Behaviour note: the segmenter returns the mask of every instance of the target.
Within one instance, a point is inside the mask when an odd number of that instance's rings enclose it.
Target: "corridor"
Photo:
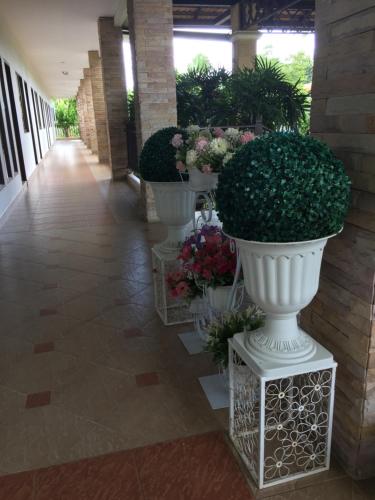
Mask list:
[[[216,372],[207,353],[189,357],[177,336],[178,332],[188,330],[189,326],[163,327],[153,308],[152,272],[149,247],[162,236],[160,226],[143,224],[139,218],[138,195],[124,183],[111,184],[107,167],[100,165],[80,141],[60,141],[54,146],[8,213],[0,222],[0,311],[2,322],[0,339],[0,500],[251,500],[250,491],[226,440],[227,410],[212,411],[199,385],[198,377]],[[365,490],[351,481],[334,463],[331,471],[319,476],[319,480],[306,478],[302,490],[275,496],[278,500],[319,499],[370,499]]]
[[[194,467],[202,474],[202,467],[217,478],[204,486],[222,491],[215,498],[247,498],[245,482],[220,433],[216,433],[227,420],[226,412],[212,412],[199,386],[197,376],[215,372],[207,354],[188,357],[176,334],[181,328],[163,327],[154,310],[149,246],[158,236],[159,226],[146,225],[138,220],[138,196],[125,184],[111,184],[107,167],[101,166],[79,140],[57,143],[37,170],[26,188],[1,222],[0,235],[0,311],[2,322],[0,342],[0,471],[2,476],[106,455],[106,458],[80,462],[75,466],[48,469],[40,472],[0,479],[0,500],[109,499],[204,498],[188,493]],[[223,486],[226,474],[241,485],[236,495],[230,496]],[[173,488],[157,494],[155,488],[164,486],[173,476],[179,477],[179,494]],[[203,437],[149,449],[147,446],[198,434]],[[135,455],[107,455],[118,451],[145,447]],[[134,467],[138,460],[138,477],[144,475],[141,493]],[[193,454],[187,464],[187,446]],[[164,453],[171,457],[159,460]],[[211,454],[214,461],[206,461]]]

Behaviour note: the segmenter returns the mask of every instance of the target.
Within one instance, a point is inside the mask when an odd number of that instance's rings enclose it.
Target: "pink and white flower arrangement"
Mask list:
[[[226,164],[232,157],[237,149],[243,145],[255,139],[255,135],[249,131],[243,131],[233,128],[224,129],[217,127],[211,130],[207,128],[203,129],[193,125],[187,128],[188,138],[184,141],[181,134],[176,134],[170,143],[176,148],[176,167],[181,173],[195,167],[205,174],[218,173],[224,168]]]

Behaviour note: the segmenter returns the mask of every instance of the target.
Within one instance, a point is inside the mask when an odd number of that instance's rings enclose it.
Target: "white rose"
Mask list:
[[[188,150],[186,154],[186,162],[187,166],[192,166],[196,163],[198,156],[196,151],[194,150]]]
[[[186,130],[190,134],[199,133],[200,131],[200,127],[197,125],[189,125]]]
[[[216,138],[214,139],[213,139],[210,146],[211,150],[214,154],[219,156],[223,156],[227,153],[229,145],[225,138]]]
[[[238,137],[240,133],[238,129],[232,128],[228,128],[225,132],[225,136],[227,136],[229,138],[236,138]]]

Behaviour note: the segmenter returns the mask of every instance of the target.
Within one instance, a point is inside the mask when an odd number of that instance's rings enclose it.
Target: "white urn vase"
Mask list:
[[[245,286],[250,297],[266,314],[265,326],[250,334],[247,338],[247,349],[259,358],[268,361],[286,364],[298,363],[308,360],[315,354],[316,348],[314,343],[309,335],[299,328],[297,321],[298,312],[311,302],[318,290],[321,264],[323,251],[328,239],[324,238],[310,241],[287,243],[267,243],[250,241],[234,238],[238,249],[243,269]]]
[[[150,182],[153,192],[155,200],[156,210],[161,222],[167,226],[168,230],[168,234],[167,239],[158,245],[159,249],[165,252],[175,252],[184,240],[186,236],[188,225],[190,223],[195,212],[195,193],[189,189],[186,182]]]
[[[230,310],[229,306],[229,302],[232,289],[232,284],[227,286],[218,286],[215,288],[211,287],[207,287],[207,296],[210,307],[217,312],[224,313]]]
[[[198,192],[209,192],[216,189],[218,183],[218,179],[219,173],[205,173],[201,172],[197,167],[193,167],[189,169],[189,186],[191,191]]]

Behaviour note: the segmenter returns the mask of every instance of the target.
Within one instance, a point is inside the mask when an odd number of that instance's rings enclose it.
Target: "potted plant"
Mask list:
[[[244,311],[232,312],[228,313],[219,321],[212,322],[208,328],[208,336],[205,350],[213,355],[213,360],[220,370],[225,372],[228,366],[228,341],[236,334],[244,331],[249,332],[260,328],[264,323],[264,316],[261,310],[255,306],[251,306]]]
[[[322,254],[328,239],[341,231],[348,208],[350,195],[350,181],[340,161],[336,159],[328,147],[314,138],[293,133],[272,133],[259,138],[239,150],[222,173],[217,191],[217,204],[224,231],[236,240],[244,273],[245,286],[252,300],[266,312],[266,325],[248,338],[249,349],[259,357],[283,363],[300,362],[312,357],[316,348],[310,337],[297,326],[297,313],[310,303],[318,289]]]
[[[192,220],[195,210],[195,195],[189,189],[187,184],[176,169],[175,154],[175,149],[171,144],[171,140],[177,133],[184,137],[184,132],[176,127],[169,127],[154,133],[145,143],[140,158],[140,172],[143,180],[149,183],[152,188],[155,199],[156,210],[160,220],[168,227],[168,238],[158,246],[163,250],[169,252],[174,252],[185,238],[187,225]]]
[[[237,257],[236,251],[231,245],[229,238],[225,236],[220,227],[216,226],[205,225],[190,237],[185,240],[178,258],[183,262],[183,268],[191,273],[198,287],[206,293],[211,308],[219,312],[226,312],[231,305],[229,303],[236,269]]]
[[[215,190],[217,186],[219,174],[233,155],[236,150],[242,145],[253,140],[255,138],[254,134],[248,131],[243,132],[234,128],[229,128],[225,131],[219,127],[212,130],[207,128],[203,129],[197,126],[191,126],[187,128],[187,135],[185,140],[181,134],[176,134],[171,141],[176,150],[177,169],[182,173],[188,170],[190,190],[198,192]]]

